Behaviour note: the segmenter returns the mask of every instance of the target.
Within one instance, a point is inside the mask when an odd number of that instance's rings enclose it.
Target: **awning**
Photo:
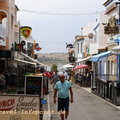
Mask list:
[[[74,66],[70,64],[67,64],[62,67],[63,68],[73,68]]]
[[[100,58],[106,57],[112,54],[112,51],[106,51],[108,52],[104,52],[97,55],[92,56],[90,60],[90,61],[97,62],[98,62]]]
[[[36,65],[36,63],[23,60],[15,58],[14,59],[15,61],[27,64]]]
[[[83,62],[88,60],[92,57],[90,56],[85,58],[84,58],[77,61],[75,62],[78,63]]]
[[[48,66],[32,58],[25,54],[21,52],[21,54],[31,61],[32,62],[36,63],[44,67],[46,67]]]
[[[82,65],[79,65],[72,69],[73,71],[84,68],[88,68],[88,65],[80,64]]]

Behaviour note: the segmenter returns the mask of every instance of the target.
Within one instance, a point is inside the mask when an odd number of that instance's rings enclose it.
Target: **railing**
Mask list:
[[[101,80],[97,78],[96,81],[96,90],[92,93],[94,93],[103,98],[116,105],[120,105],[120,86],[118,81],[106,81],[106,82]]]
[[[4,39],[6,38],[6,33],[5,29],[2,25],[1,23],[0,25],[0,37]]]
[[[83,75],[78,75],[80,76],[75,76],[75,82],[81,86],[82,87],[90,87],[91,85],[91,78]]]
[[[110,93],[109,99],[113,104],[120,105],[120,86],[115,86],[114,84],[110,84],[110,90],[109,88],[111,95]]]

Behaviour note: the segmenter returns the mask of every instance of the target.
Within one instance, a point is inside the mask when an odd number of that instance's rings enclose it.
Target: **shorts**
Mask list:
[[[69,111],[69,97],[67,98],[58,98],[58,111],[65,111],[63,110],[68,111]]]

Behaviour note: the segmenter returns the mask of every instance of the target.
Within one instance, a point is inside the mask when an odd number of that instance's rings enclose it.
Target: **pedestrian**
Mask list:
[[[69,78],[68,73],[65,71],[63,71],[64,77],[65,75],[65,80],[68,80]]]
[[[73,101],[73,94],[72,87],[70,82],[65,80],[65,76],[64,75],[60,75],[59,77],[60,81],[58,81],[55,85],[54,90],[54,94],[53,99],[54,97],[54,103],[56,103],[56,98],[58,94],[58,112],[66,112],[64,113],[60,113],[61,120],[64,120],[64,118],[65,116],[65,120],[68,120],[67,119],[69,112],[69,93],[70,91],[71,99],[71,104]]]
[[[52,77],[53,81],[53,89],[54,87],[57,81],[58,82],[59,81],[59,77],[58,72],[56,69],[55,72]]]

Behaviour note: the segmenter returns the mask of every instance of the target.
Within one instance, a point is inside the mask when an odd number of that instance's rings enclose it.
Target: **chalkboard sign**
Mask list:
[[[43,83],[43,76],[28,76],[28,74],[25,78],[25,88],[24,93],[26,94],[39,95],[41,96],[42,95]]]

